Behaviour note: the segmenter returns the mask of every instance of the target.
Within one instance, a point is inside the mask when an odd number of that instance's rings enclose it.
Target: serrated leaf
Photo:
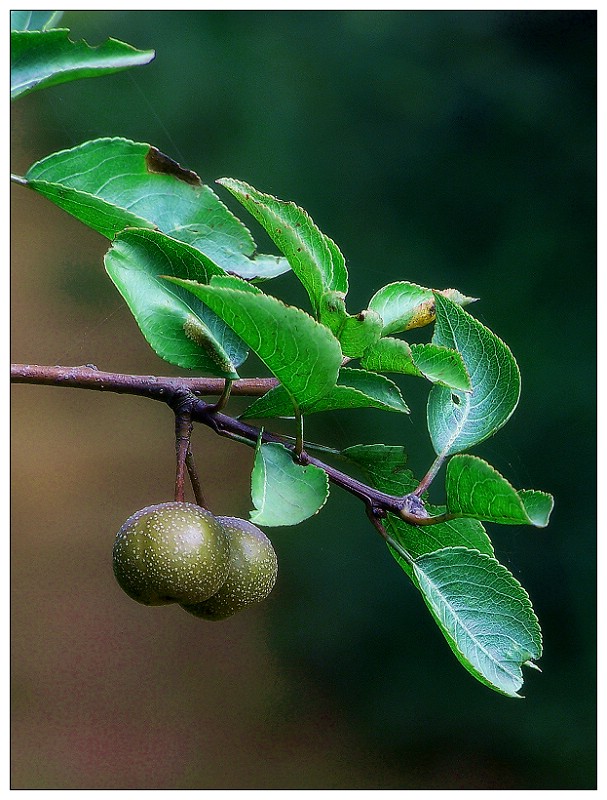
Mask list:
[[[471,380],[472,391],[468,393],[436,385],[432,388],[428,400],[428,426],[433,445],[437,454],[451,454],[463,451],[491,436],[508,420],[517,405],[520,393],[520,376],[517,364],[509,348],[492,332],[452,301],[435,292],[437,318],[432,342],[436,345],[456,350],[460,353]]]
[[[522,666],[539,658],[542,653],[541,633],[538,621],[526,592],[510,572],[491,556],[461,547],[449,547],[419,556],[411,561],[414,579],[429,610],[458,660],[480,682],[500,693],[510,697],[520,697],[518,691],[523,683]]]
[[[345,367],[340,370],[336,385],[320,399],[306,407],[306,414],[345,409],[372,407],[381,410],[408,413],[409,411],[396,384],[383,376],[360,369]],[[244,418],[292,417],[294,412],[290,396],[283,386],[277,386],[253,402],[242,414]]]
[[[63,11],[33,11],[11,10],[10,15],[11,31],[37,31],[46,30],[55,27],[63,15]]]
[[[492,467],[482,459],[469,455],[456,455],[451,458],[447,466],[446,477],[447,507],[449,512],[463,515],[490,522],[519,525],[529,524],[544,528],[547,524],[553,505],[553,498],[547,494],[531,490],[517,491]]]
[[[333,242],[321,232],[307,213],[291,201],[285,201],[261,192],[244,182],[229,178],[224,178],[216,181],[229,191],[264,228],[279,249],[286,257],[293,271],[307,291],[316,317],[318,317],[320,298],[325,291],[334,290],[342,292],[347,291],[347,279],[343,257]],[[344,276],[346,285],[344,289]]]
[[[391,337],[384,337],[365,351],[360,363],[366,368],[379,372],[392,372],[424,377],[432,382],[464,391],[470,391],[471,387],[469,376],[460,354],[454,350],[432,344],[416,344],[410,345],[405,341]]]
[[[106,271],[125,300],[148,343],[161,358],[178,366],[217,376],[233,379],[239,377],[236,369],[247,357],[247,347],[222,320],[191,293],[163,279],[166,274],[207,283],[215,276],[222,276],[223,270],[194,248],[170,238],[161,232],[144,229],[127,229],[117,236],[105,257]]]
[[[425,326],[434,321],[435,317],[434,295],[432,290],[409,282],[400,281],[386,285],[376,292],[369,302],[369,308],[377,312],[383,320],[382,336]],[[454,289],[445,289],[438,292],[459,305],[465,305],[475,302],[476,298],[468,297]]]
[[[56,29],[48,30],[12,30],[11,35],[11,99],[16,99],[37,90],[83,78],[96,77],[113,73],[135,66],[146,64],[154,58],[154,51],[141,51],[127,44],[111,38],[96,47],[91,47],[83,40],[75,42],[69,39],[69,29]]]
[[[405,448],[397,445],[371,444],[365,445],[361,444],[348,447],[342,451],[341,455],[359,466],[369,478],[371,485],[384,492],[397,496],[402,496],[414,490],[418,483],[413,474],[406,466],[407,458]]]
[[[256,524],[267,526],[280,526],[295,525],[317,513],[326,501],[329,491],[328,477],[325,471],[313,465],[303,466],[295,463],[290,452],[283,445],[276,443],[266,443],[257,447],[251,483],[251,495],[255,509],[250,515],[250,520]]]
[[[241,291],[245,291],[256,294],[262,294],[262,291],[254,284],[246,281],[236,276],[223,273],[224,274],[213,275],[210,280],[210,285],[217,287],[229,288]]]
[[[342,358],[341,350],[337,341],[326,327],[318,323],[303,311],[262,293],[252,293],[214,285],[206,286],[190,281],[173,278],[169,280],[194,294],[224,320],[245,343],[254,351],[283,386],[294,404],[303,412],[332,389],[335,385]]]
[[[71,149],[52,154],[33,165],[25,176],[29,186],[83,222],[110,239],[126,227],[157,228],[171,237],[195,247],[225,270],[247,279],[275,277],[290,268],[284,258],[256,254],[256,245],[249,231],[225,206],[209,186],[203,184],[197,174],[184,168],[150,145],[120,138],[105,138],[88,142]]]

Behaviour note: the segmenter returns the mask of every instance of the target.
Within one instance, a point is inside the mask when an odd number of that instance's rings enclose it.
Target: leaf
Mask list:
[[[229,178],[223,178],[216,182],[225,187],[251,214],[264,228],[279,249],[286,257],[293,271],[307,291],[316,317],[318,317],[320,299],[325,291],[332,290],[344,292],[347,288],[347,276],[342,256],[334,242],[328,239],[318,228],[307,213],[293,202],[280,200],[270,195],[261,192],[244,182]]]
[[[518,490],[517,493],[523,504],[527,515],[533,524],[538,527],[546,527],[549,522],[549,518],[554,506],[554,499],[552,495],[545,492],[534,490]]]
[[[459,290],[452,288],[441,290],[435,290],[444,297],[460,306],[465,306],[469,304],[477,302],[478,298],[463,295]]]
[[[461,355],[471,381],[472,391],[468,393],[436,385],[432,388],[428,400],[428,427],[436,454],[451,454],[463,451],[491,436],[508,420],[517,405],[520,393],[520,376],[517,364],[510,350],[497,336],[453,302],[435,293],[437,318],[432,344],[457,350]]]
[[[379,340],[383,322],[377,313],[368,309],[362,311],[355,315],[349,315],[346,310],[343,292],[331,291],[323,293],[319,302],[319,321],[328,327],[339,340],[341,345],[343,354],[351,358],[358,358]]]
[[[434,344],[430,343],[427,344],[411,344],[412,357],[414,364],[425,377],[432,382],[465,392],[471,391],[472,387],[471,380],[461,355],[456,350]]]
[[[348,315],[345,303],[345,293],[337,291],[326,291],[321,296],[318,303],[318,309],[319,321],[331,330],[337,338],[343,327],[345,321]]]
[[[414,490],[418,483],[413,474],[406,466],[407,456],[404,447],[395,445],[373,444],[365,445],[361,444],[348,447],[342,451],[341,455],[359,466],[369,478],[372,486],[385,492],[397,496],[401,496]]]
[[[408,409],[397,386],[387,378],[364,370],[345,367],[340,370],[336,385],[317,401],[307,406],[305,410],[307,414],[339,409],[373,407],[381,410],[408,413]],[[242,414],[243,418],[292,417],[295,412],[288,393],[283,386],[277,386],[253,402]]]
[[[340,345],[327,328],[316,322],[303,311],[262,293],[252,293],[214,285],[206,286],[190,281],[171,278],[170,280],[195,295],[225,321],[234,331],[259,357],[282,384],[294,404],[303,411],[330,391],[335,385],[342,358]]]
[[[374,294],[369,303],[369,308],[377,312],[383,320],[382,336],[394,333],[401,332],[409,329],[410,323],[419,315],[418,310],[424,303],[433,299],[432,291],[412,283],[402,281],[389,284],[383,287]],[[429,317],[428,322],[433,321]]]
[[[184,168],[150,145],[119,138],[105,138],[88,142],[71,149],[52,154],[33,165],[25,176],[29,186],[80,220],[110,239],[126,227],[156,228],[174,238],[193,246],[225,270],[247,279],[274,277],[290,268],[284,258],[256,254],[256,245],[248,230],[225,206],[209,186],[203,184],[197,174]]]
[[[127,228],[142,228],[155,229],[154,225],[147,220],[132,213],[125,208],[121,209],[108,203],[98,196],[65,186],[60,183],[54,183],[26,178],[28,186],[76,218],[81,222],[111,240],[120,232]]]
[[[458,660],[480,682],[500,693],[510,697],[520,697],[518,691],[523,683],[522,666],[540,657],[542,653],[541,631],[527,593],[509,571],[491,556],[461,547],[448,547],[412,559],[410,565],[416,583],[429,610]]]
[[[424,377],[432,382],[464,391],[470,391],[471,387],[470,378],[460,354],[454,350],[432,344],[416,344],[410,345],[405,341],[391,337],[384,337],[365,351],[361,363],[365,368],[379,372],[392,372]]]
[[[16,99],[37,90],[79,79],[95,77],[113,73],[132,67],[149,63],[154,57],[154,51],[141,51],[127,44],[111,38],[96,47],[91,47],[83,40],[74,43],[68,38],[69,29],[36,30],[11,31],[11,99]]]
[[[250,519],[256,524],[268,526],[278,526],[295,525],[316,514],[325,503],[329,493],[328,476],[324,470],[313,465],[303,466],[295,463],[290,452],[281,444],[274,443],[258,444],[251,481],[251,493],[255,511],[251,512]]]
[[[422,373],[414,364],[411,346],[405,341],[391,337],[383,337],[366,350],[360,362],[365,368],[379,372],[386,372],[406,374],[422,377]]]
[[[518,492],[492,467],[482,459],[469,455],[456,455],[448,462],[446,475],[447,508],[450,512],[491,522],[516,525],[527,524],[543,527],[547,525],[553,505],[553,498],[546,493],[529,490]]]
[[[366,309],[355,315],[347,315],[338,337],[340,341],[343,354],[351,358],[357,358],[363,355],[367,349],[379,340],[382,328],[382,321],[378,314],[372,310]]]
[[[330,286],[331,290],[347,294],[348,288],[348,274],[344,256],[335,242],[325,234],[323,235],[331,257],[332,271],[332,277]]]
[[[215,276],[224,274],[222,270],[193,247],[172,239],[158,231],[142,229],[127,229],[117,236],[105,257],[106,271],[125,300],[148,343],[161,358],[178,366],[226,378],[238,378],[236,368],[246,359],[248,351],[245,345],[223,321],[192,294],[162,278],[166,274],[207,283]]]
[[[40,31],[55,27],[63,15],[63,11],[33,11],[11,10],[11,31]]]
[[[376,292],[369,302],[369,308],[377,312],[383,320],[382,336],[400,332],[424,326],[434,321],[435,317],[435,308],[433,291],[412,283],[401,281],[386,285]],[[454,289],[448,289],[438,292],[460,305],[464,305],[474,302],[476,298],[468,297]]]

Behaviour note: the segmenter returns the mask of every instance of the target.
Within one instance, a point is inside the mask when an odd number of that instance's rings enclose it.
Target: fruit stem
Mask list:
[[[185,502],[185,497],[184,488],[187,457],[190,450],[190,440],[192,429],[191,415],[189,410],[175,410],[175,436],[176,458],[176,472],[174,497],[176,502]]]
[[[185,460],[185,462],[197,505],[203,508],[208,509],[196,466],[193,455],[192,450],[188,449]]]

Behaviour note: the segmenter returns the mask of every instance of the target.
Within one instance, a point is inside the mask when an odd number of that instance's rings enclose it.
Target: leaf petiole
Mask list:
[[[176,472],[174,498],[176,502],[185,502],[185,497],[184,486],[187,455],[190,448],[190,440],[192,429],[192,423],[190,411],[180,409],[175,411],[175,437],[176,459]]]
[[[412,493],[412,494],[420,498],[422,494],[427,491],[443,464],[447,455],[446,449],[438,455],[426,474]]]
[[[202,488],[192,451],[190,446],[187,452],[185,459],[185,463],[193,490],[197,505],[208,510],[208,507]]]
[[[225,380],[224,389],[221,395],[217,401],[209,410],[212,413],[216,413],[222,411],[225,407],[229,399],[232,390],[233,380],[226,378]]]

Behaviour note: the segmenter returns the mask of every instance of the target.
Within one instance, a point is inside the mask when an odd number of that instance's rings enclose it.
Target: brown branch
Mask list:
[[[163,377],[144,375],[129,375],[104,372],[91,365],[85,365],[74,367],[11,364],[11,382],[70,387],[139,395],[149,397],[166,392],[183,391],[185,388],[198,395],[222,395],[226,381],[222,378]],[[275,378],[236,379],[231,385],[231,395],[259,397],[279,384]],[[165,396],[154,398],[166,400]]]
[[[187,410],[192,420],[206,425],[219,435],[255,446],[261,437],[262,442],[278,442],[291,451],[298,463],[314,465],[324,470],[331,482],[359,498],[376,514],[387,512],[393,513],[410,524],[418,526],[432,525],[451,519],[452,515],[429,516],[420,498],[413,494],[397,497],[374,489],[310,455],[304,451],[298,455],[295,446],[284,443],[284,438],[250,425],[218,411],[216,405],[199,399],[201,394],[222,394],[226,383],[223,379],[144,376],[104,372],[91,365],[71,367],[13,364],[11,368],[11,382],[59,386],[135,395],[165,402],[175,412]],[[275,379],[253,378],[234,381],[231,392],[236,395],[259,396],[278,384]]]

